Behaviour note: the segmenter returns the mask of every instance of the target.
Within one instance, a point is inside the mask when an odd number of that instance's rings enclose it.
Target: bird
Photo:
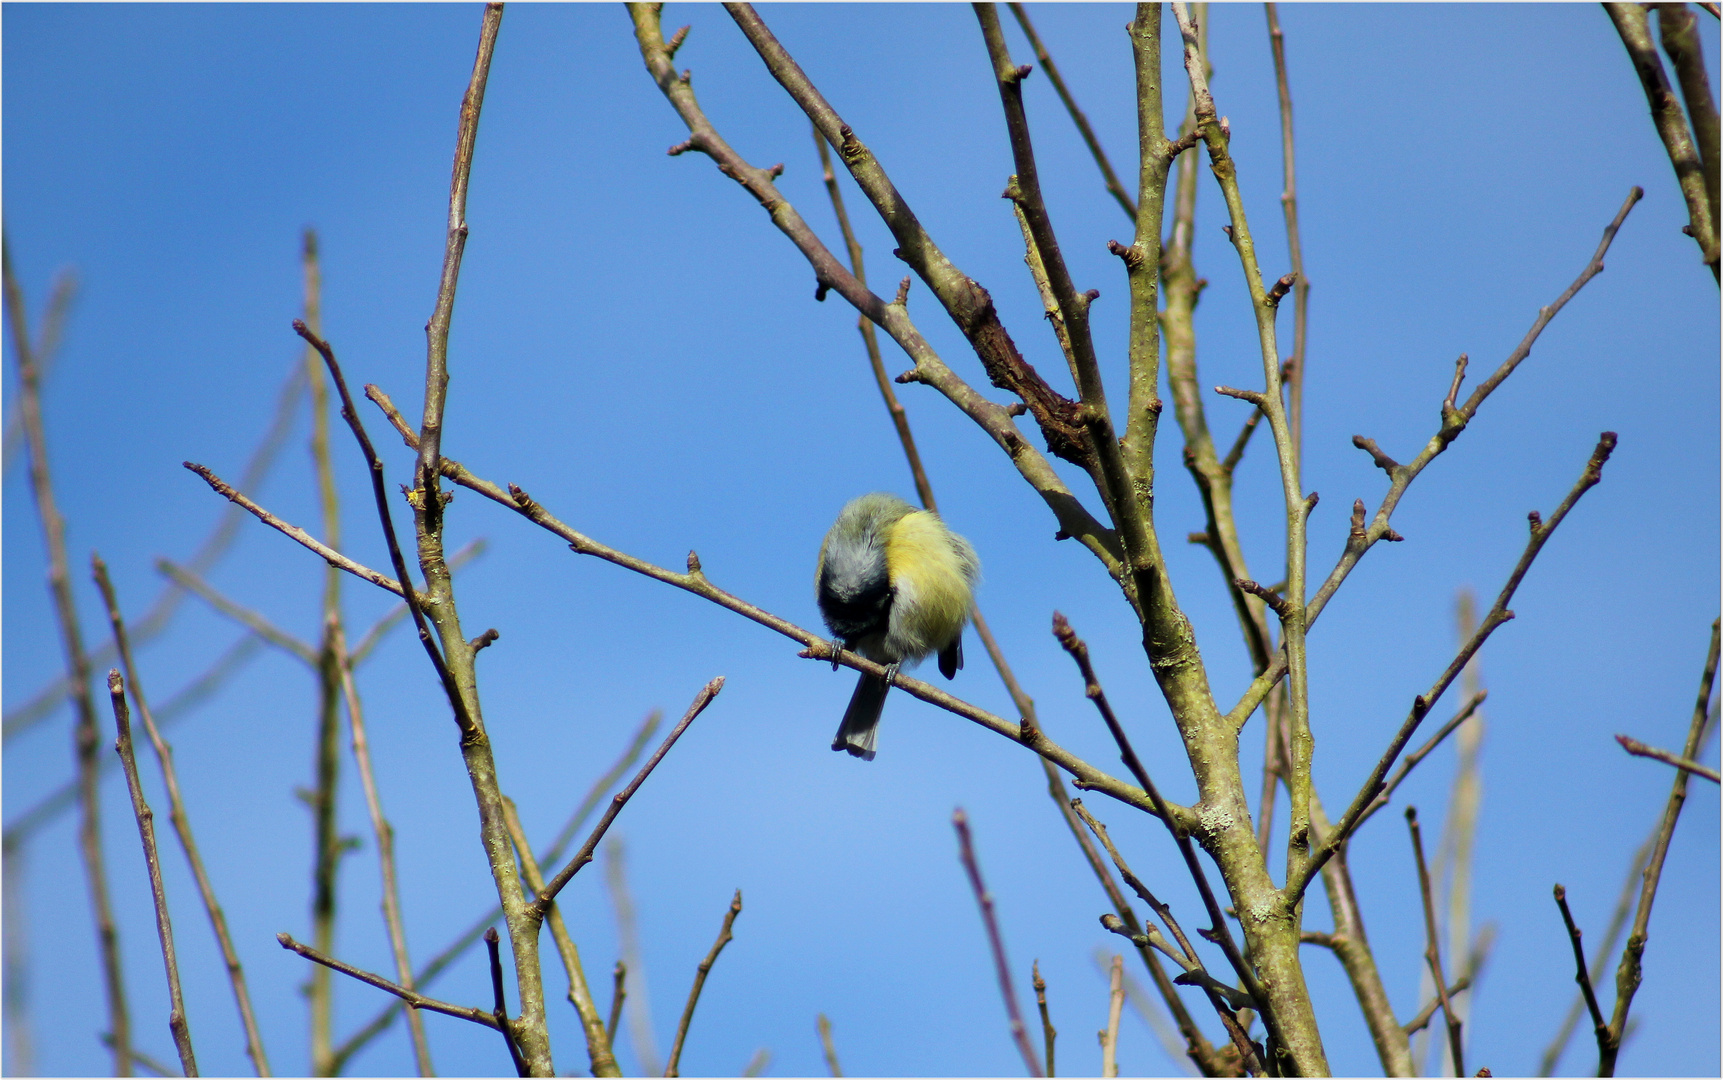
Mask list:
[[[834,637],[833,666],[841,648],[889,666],[885,677],[862,673],[831,748],[867,760],[874,759],[877,730],[887,692],[900,666],[937,653],[941,673],[950,680],[963,665],[961,634],[972,614],[981,565],[971,544],[947,527],[935,511],[917,509],[894,494],[876,492],[857,497],[843,508],[822,542],[816,577],[816,597],[824,620]]]

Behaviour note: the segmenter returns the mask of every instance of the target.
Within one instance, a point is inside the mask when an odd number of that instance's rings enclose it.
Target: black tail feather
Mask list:
[[[877,731],[889,685],[884,679],[864,673],[860,677],[832,746],[833,751],[841,750],[866,760],[874,760]]]

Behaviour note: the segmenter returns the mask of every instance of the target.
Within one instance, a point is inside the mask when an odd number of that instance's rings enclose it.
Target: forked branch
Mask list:
[[[1496,628],[1515,617],[1507,606],[1538,553],[1581,497],[1600,481],[1602,469],[1618,441],[1614,432],[1603,433],[1580,478],[1546,522],[1535,510],[1528,515],[1531,534],[1526,547],[1503,589],[1475,632],[1427,692],[1416,697],[1410,713],[1336,827],[1322,843],[1300,876],[1290,876],[1284,891],[1289,902],[1296,902],[1322,865],[1344,845],[1386,786],[1384,780],[1403,748],[1432,707]]]

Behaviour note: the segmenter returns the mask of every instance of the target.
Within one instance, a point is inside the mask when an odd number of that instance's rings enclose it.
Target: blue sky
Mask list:
[[[1622,438],[1604,477],[1546,547],[1481,661],[1489,697],[1474,917],[1499,929],[1468,1028],[1469,1065],[1528,1072],[1574,992],[1565,936],[1548,892],[1560,880],[1590,941],[1599,939],[1630,858],[1668,795],[1667,769],[1620,753],[1613,733],[1679,746],[1718,602],[1717,287],[1698,263],[1674,180],[1615,32],[1592,5],[1288,6],[1281,10],[1297,107],[1300,211],[1312,296],[1304,474],[1323,499],[1311,525],[1311,564],[1324,573],[1343,545],[1352,498],[1376,505],[1385,481],[1349,440],[1365,433],[1403,461],[1431,435],[1457,353],[1481,379],[1580,270],[1632,184],[1646,188],[1606,263],[1449,452],[1419,479],[1393,521],[1407,542],[1372,550],[1319,624],[1310,645],[1316,783],[1330,807],[1347,801],[1410,703],[1452,655],[1455,589],[1493,597],[1523,547],[1526,510],[1554,508],[1605,428]],[[450,507],[450,543],[490,540],[457,589],[466,625],[503,634],[480,659],[481,692],[503,782],[534,838],[548,838],[650,708],[676,715],[712,675],[729,683],[621,817],[660,1054],[735,887],[747,905],[708,984],[682,1061],[685,1075],[735,1073],[763,1046],[775,1075],[823,1074],[813,1017],[826,1012],[849,1074],[1016,1074],[1019,1070],[948,818],[968,810],[1015,968],[1041,961],[1066,1072],[1097,1071],[1106,989],[1092,962],[1104,906],[1025,752],[962,720],[894,695],[870,766],[825,749],[851,684],[767,631],[567,547],[471,493]],[[299,231],[322,236],[325,326],[352,383],[376,382],[415,415],[443,240],[450,153],[481,14],[476,6],[12,5],[3,10],[5,224],[33,315],[58,267],[75,268],[82,290],[45,396],[49,446],[86,637],[104,626],[84,560],[100,549],[130,613],[160,589],[154,558],[187,558],[224,507],[180,461],[237,477],[299,352]],[[686,131],[649,80],[620,7],[519,5],[505,15],[477,144],[444,449],[485,478],[518,484],[587,535],[666,566],[696,547],[713,582],[804,626],[819,626],[810,583],[820,536],[844,501],[866,490],[913,491],[843,302],[813,303],[813,273],[746,195],[698,155],[664,156]],[[967,6],[787,6],[763,8],[767,22],[872,149],[952,260],[989,289],[1028,359],[1065,388],[1002,190],[1011,162],[980,36]],[[1115,756],[1047,626],[1056,608],[1088,639],[1110,695],[1169,798],[1195,795],[1119,594],[977,430],[926,387],[901,388],[947,521],[976,544],[987,576],[979,599],[1053,737],[1104,768]],[[276,1069],[306,1069],[304,966],[272,937],[308,934],[310,820],[292,791],[311,780],[314,686],[296,660],[268,652],[172,732],[191,815],[244,958]],[[361,674],[383,799],[396,828],[412,954],[429,957],[493,898],[446,706],[417,645],[399,632]],[[1624,1074],[1715,1074],[1718,1068],[1718,789],[1694,783],[1658,898]],[[38,1071],[97,1074],[108,1067],[89,916],[69,816],[35,836],[23,863]],[[679,60],[718,130],[755,165],[784,161],[783,193],[836,246],[807,123],[718,7],[671,5],[664,26],[694,25]],[[1117,397],[1124,377],[1126,281],[1104,243],[1130,235],[1045,79],[1024,84],[1051,212],[1079,287],[1097,287],[1096,342]],[[1261,8],[1213,9],[1213,80],[1267,274],[1284,272],[1277,105]],[[1127,6],[1035,7],[1037,25],[1122,173],[1135,138]],[[61,665],[30,494],[16,461],[4,484],[4,702],[12,710]],[[1176,541],[1203,521],[1170,423],[1162,435],[1156,520],[1218,695],[1229,704],[1250,674],[1210,558]],[[1416,1012],[1422,932],[1409,844],[1395,812],[1370,823],[1351,857],[1374,948],[1398,1013]],[[1256,385],[1261,373],[1241,278],[1205,168],[1198,210],[1199,361],[1206,384]],[[104,830],[140,1047],[172,1059],[148,896],[122,784],[103,784]],[[181,857],[164,853],[199,1061],[208,1074],[247,1071],[231,997]],[[209,580],[303,638],[316,637],[320,563],[253,522]],[[351,762],[344,764],[341,828],[363,842],[342,868],[342,957],[388,971],[370,832]],[[241,631],[191,600],[139,661],[157,702],[205,668]],[[66,711],[6,743],[4,811],[11,820],[72,774]],[[1378,1068],[1337,964],[1314,949],[1304,963],[1337,1072]],[[1159,826],[1092,798],[1139,872],[1195,922],[1196,898]],[[1240,468],[1240,526],[1254,567],[1277,560],[1281,495],[1262,440]],[[593,866],[562,901],[594,983],[604,983],[618,946],[611,904]],[[336,428],[346,550],[374,567],[387,564],[357,450]],[[494,1033],[428,1016],[436,1064],[445,1075],[507,1069]],[[259,500],[308,527],[317,515],[303,418]],[[910,312],[947,363],[995,398],[962,339],[917,283]],[[1436,833],[1454,761],[1443,748],[1401,790]],[[889,235],[847,187],[876,290],[901,275]],[[546,980],[559,1069],[584,1066],[578,1031],[553,964]],[[1010,703],[973,639],[954,692],[1008,716]],[[1119,1056],[1124,1073],[1175,1069],[1142,1023],[1127,1018]],[[450,1001],[489,1001],[477,953],[431,988]],[[412,1062],[398,1030],[353,1062],[354,1073],[397,1074]],[[355,634],[389,607],[378,591],[352,579],[342,587]],[[339,1030],[369,1019],[380,995],[339,981]],[[394,485],[411,459],[367,411]],[[1230,436],[1246,406],[1210,395],[1210,424]],[[1180,115],[1184,82],[1168,48],[1169,115]],[[1260,725],[1245,733],[1246,769],[1260,766]],[[1583,1030],[1562,1069],[1589,1071]],[[1701,16],[1713,73],[1717,24]],[[1017,61],[1033,57],[1007,18]]]

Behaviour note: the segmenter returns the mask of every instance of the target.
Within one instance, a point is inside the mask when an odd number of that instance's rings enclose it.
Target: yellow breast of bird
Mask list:
[[[957,634],[966,619],[972,602],[970,583],[946,529],[935,514],[916,510],[893,523],[885,548],[888,574],[898,596],[894,608],[914,610],[917,614],[916,636],[924,638],[933,648],[940,648]]]

